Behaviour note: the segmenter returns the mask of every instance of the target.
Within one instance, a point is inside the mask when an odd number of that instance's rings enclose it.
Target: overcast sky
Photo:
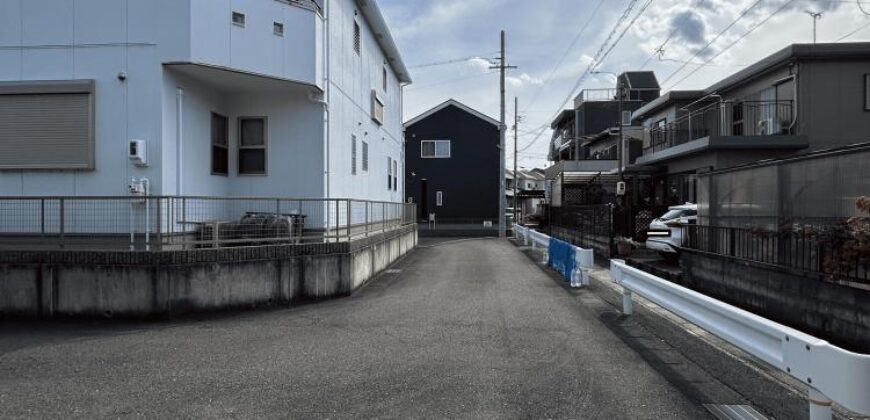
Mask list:
[[[631,2],[621,0],[379,0],[380,4],[414,80],[405,90],[405,120],[409,119],[450,98],[454,98],[498,119],[499,115],[498,78],[488,61],[497,56],[500,29],[507,30],[508,62],[520,68],[511,71],[508,83],[509,121],[513,121],[513,97],[519,97],[521,122],[519,144],[522,151],[536,136],[534,131],[549,123],[565,99],[576,94],[572,89]],[[597,66],[600,71],[615,72],[642,69],[655,70],[664,90],[702,88],[792,43],[812,43],[812,19],[805,10],[824,12],[818,23],[818,42],[849,42],[870,41],[870,16],[862,12],[855,0],[651,0],[639,0],[613,36],[609,45],[635,20],[621,40]],[[547,131],[519,157],[521,167],[544,166],[551,133]],[[579,89],[613,87],[614,78],[606,73],[586,78]],[[699,64],[708,60],[709,64],[687,77]],[[870,0],[861,0],[865,11],[870,12]],[[717,35],[736,20],[735,24],[717,39]],[[664,43],[663,54],[653,54]],[[430,65],[454,60],[451,64]],[[702,48],[715,39],[708,49]]]

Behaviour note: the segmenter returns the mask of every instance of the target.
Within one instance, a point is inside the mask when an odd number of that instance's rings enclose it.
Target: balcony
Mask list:
[[[613,101],[618,100],[618,93],[617,89],[613,88],[606,88],[604,89],[588,89],[582,90],[578,96],[577,95],[576,101],[580,102],[597,101]]]
[[[753,136],[784,135],[793,134],[792,119],[792,101],[755,101],[751,102],[720,102],[692,112],[670,123],[650,128],[650,145],[645,148],[645,153],[653,153],[692,141],[712,136]]]
[[[727,101],[715,103],[700,109],[694,110],[672,122],[652,127],[649,131],[650,141],[638,163],[649,164],[663,160],[711,148],[724,149],[747,149],[756,148],[773,149],[806,147],[806,140],[795,135],[795,121],[792,101]]]

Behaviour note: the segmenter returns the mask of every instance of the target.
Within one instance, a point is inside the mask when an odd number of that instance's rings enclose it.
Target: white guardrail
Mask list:
[[[580,287],[589,285],[589,270],[594,266],[594,250],[581,248],[571,245],[574,250],[575,265],[575,269],[569,280],[572,287]],[[550,236],[518,224],[513,224],[513,231],[516,239],[523,239],[525,246],[530,246],[534,249],[541,247],[543,251],[543,264],[548,264],[549,260],[548,252],[551,239]]]
[[[832,401],[850,410],[863,415],[870,415],[870,355],[858,354],[836,347],[825,341],[727,304],[627,265],[623,260],[611,260],[611,274],[613,281],[623,286],[623,314],[632,315],[632,292],[639,295],[730,343],[744,351],[789,374],[809,386],[810,420],[828,420],[832,418]]]

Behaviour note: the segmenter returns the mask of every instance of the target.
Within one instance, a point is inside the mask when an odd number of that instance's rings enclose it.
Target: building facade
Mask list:
[[[133,179],[147,178],[151,195],[337,197],[402,202],[402,87],[411,80],[375,2],[351,0],[113,0],[78,2],[72,0],[4,1],[0,3],[0,195],[126,195]]]
[[[868,82],[870,71],[870,43],[845,44],[794,44],[703,90],[669,92],[635,112],[632,118],[644,126],[644,148],[633,169],[655,169],[648,197],[661,204],[678,204],[698,201],[698,173],[726,169],[767,159],[780,158],[846,146],[870,141],[870,120]]]
[[[419,220],[428,220],[430,213],[439,221],[445,223],[484,224],[498,227],[500,191],[500,171],[499,158],[500,122],[454,100],[449,100],[405,123],[405,135],[407,200],[417,204]]]

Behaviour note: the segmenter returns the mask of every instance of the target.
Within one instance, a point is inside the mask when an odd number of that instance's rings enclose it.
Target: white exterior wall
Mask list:
[[[184,55],[187,32],[182,26],[188,11],[182,2],[171,0],[0,0],[0,81],[94,79],[95,83],[96,144],[95,153],[95,171],[44,171],[22,170],[0,171],[0,195],[126,195],[129,177],[147,177],[154,182],[160,181],[160,160],[153,158],[160,153],[161,120],[160,109],[160,62],[165,57]],[[127,158],[127,139],[146,139],[152,166],[143,169],[134,167]],[[127,82],[118,81],[119,72],[127,72]]]
[[[273,0],[0,0],[0,81],[95,79],[95,170],[85,171],[0,171],[0,195],[126,195],[131,177],[149,177],[153,194],[322,197],[400,201],[404,190],[401,113],[401,86],[390,66],[387,93],[383,92],[381,78],[385,57],[362,14],[356,18],[362,27],[363,41],[361,57],[353,51],[354,0],[330,0],[327,5],[329,24],[315,11]],[[262,115],[268,118],[267,176],[237,176],[237,117]],[[256,86],[257,75],[283,80],[289,91],[278,93],[262,89],[244,90],[248,82],[229,88],[212,83],[208,78],[179,73],[165,63],[193,63],[250,73],[251,86]],[[229,117],[229,176],[211,175],[210,116],[213,111]],[[127,157],[128,139],[146,140],[149,167],[135,167]],[[178,108],[176,90],[182,88],[182,189],[176,189]],[[371,89],[377,89],[385,102],[385,123],[382,127],[370,119]],[[387,156],[398,161],[398,191],[387,190]],[[328,92],[329,130],[324,129],[324,105],[309,97],[318,87]],[[358,137],[358,175],[351,176],[350,135]],[[369,171],[362,171],[362,140],[369,143]],[[247,15],[244,29],[231,23],[233,10]],[[274,36],[273,22],[284,23],[284,37]],[[120,72],[128,74],[125,82],[117,79]]]
[[[382,87],[382,73],[386,60],[368,24],[356,7],[354,0],[330,0],[327,5],[329,32],[328,46],[330,53],[328,75],[330,83],[327,89],[330,107],[329,116],[329,170],[328,182],[329,196],[335,198],[352,198],[396,202],[401,202],[404,194],[404,166],[402,124],[402,88],[392,68],[388,65],[388,84],[386,93]],[[377,91],[385,103],[385,120],[382,126],[371,119],[371,93],[373,88]],[[398,160],[398,187],[396,191],[387,189],[387,157]],[[357,55],[353,48],[353,23],[355,19],[360,24],[362,32],[362,43],[361,54]],[[357,136],[357,175],[351,175],[351,135]],[[369,144],[369,171],[362,171],[362,140]]]

